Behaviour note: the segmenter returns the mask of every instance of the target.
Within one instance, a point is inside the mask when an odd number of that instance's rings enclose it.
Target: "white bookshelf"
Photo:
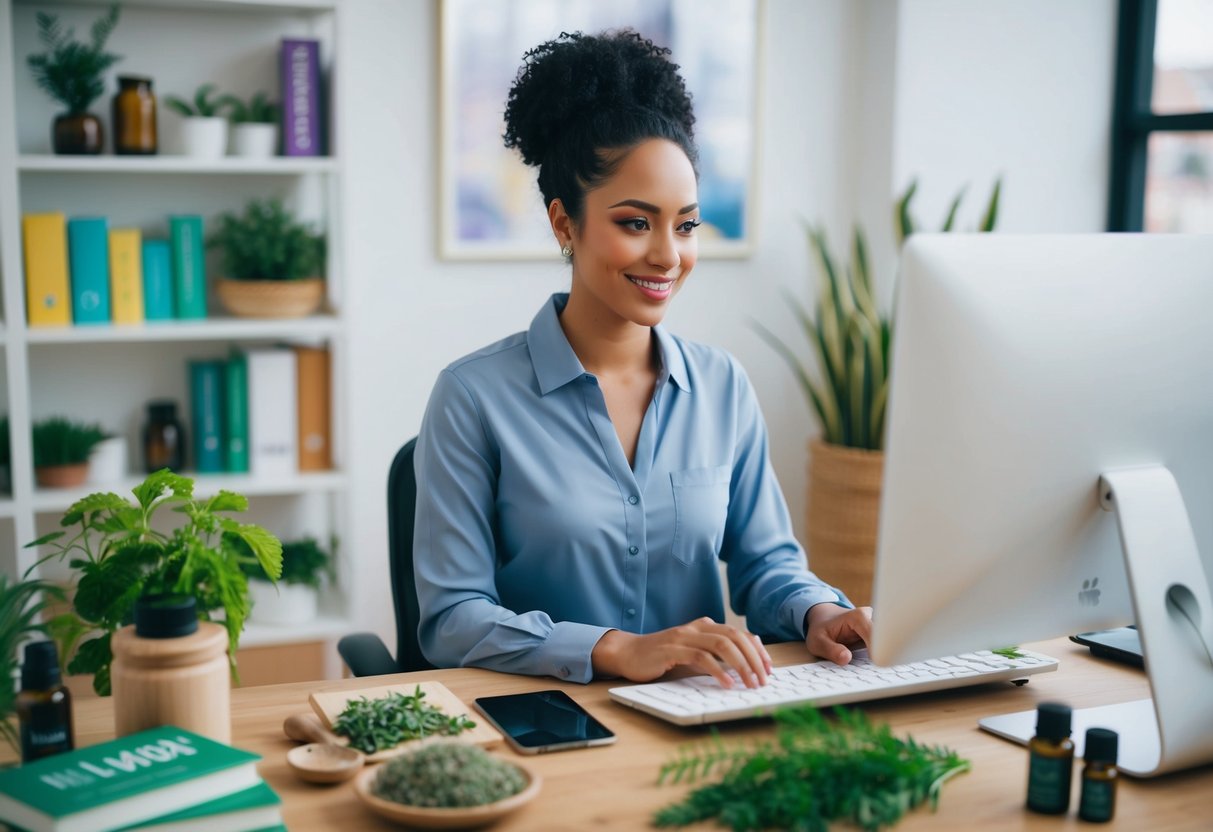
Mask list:
[[[174,116],[162,104],[167,93],[189,98],[204,81],[245,98],[262,89],[278,100],[278,44],[282,37],[318,37],[322,62],[331,72],[340,0],[123,0],[120,20],[106,48],[124,58],[106,74],[106,92],[90,108],[103,122],[107,138],[103,156],[55,156],[50,149],[50,130],[59,106],[36,87],[25,58],[38,50],[34,17],[40,9],[53,12],[82,39],[111,0],[0,0],[0,359],[0,413],[8,413],[11,427],[11,495],[0,495],[0,567],[11,576],[21,576],[40,556],[23,544],[57,527],[59,515],[78,498],[98,490],[127,494],[141,479],[141,430],[149,399],[172,398],[190,431],[186,360],[222,356],[230,349],[290,343],[327,345],[331,351],[334,470],[271,478],[248,475],[195,475],[197,495],[229,490],[250,497],[250,511],[239,519],[262,524],[284,539],[311,536],[347,540],[349,482],[341,464],[348,458],[347,372],[348,328],[343,301],[343,227],[340,157],[200,160],[174,155],[127,157],[111,155],[110,103],[119,73],[151,76],[159,105],[161,148],[170,148]],[[324,228],[328,240],[327,297],[324,312],[298,320],[255,320],[227,317],[211,291],[207,320],[31,329],[26,323],[20,216],[44,211],[107,216],[111,227],[140,227],[146,236],[167,236],[168,213],[201,213],[209,231],[219,213],[241,211],[249,198],[280,198],[298,215]],[[57,414],[93,422],[128,438],[130,475],[119,482],[59,490],[35,486],[29,433],[34,420]],[[322,616],[305,627],[277,628],[250,623],[241,646],[270,646],[336,638],[351,630],[351,603],[341,588],[352,584],[351,547],[339,547],[337,585],[322,600]],[[329,117],[329,150],[340,148],[339,121]],[[326,99],[330,112],[343,98],[332,88]],[[217,261],[208,257],[208,280],[218,275]]]

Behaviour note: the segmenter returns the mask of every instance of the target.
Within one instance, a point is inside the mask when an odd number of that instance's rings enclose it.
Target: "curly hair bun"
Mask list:
[[[670,52],[628,29],[600,34],[565,33],[528,51],[510,91],[505,112],[506,130],[504,136],[506,147],[518,148],[526,165],[541,165],[554,144],[570,126],[603,119],[621,111],[651,110],[681,126],[689,140],[693,135],[694,118],[690,96],[675,64],[667,58]]]

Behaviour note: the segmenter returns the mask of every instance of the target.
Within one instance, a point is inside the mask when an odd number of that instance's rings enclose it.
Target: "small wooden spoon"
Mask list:
[[[283,728],[287,737],[294,740],[310,742],[289,751],[286,758],[289,767],[303,780],[316,783],[335,783],[348,780],[361,770],[365,762],[365,755],[360,751],[344,746],[345,740],[328,730],[313,713],[291,715],[284,721]]]

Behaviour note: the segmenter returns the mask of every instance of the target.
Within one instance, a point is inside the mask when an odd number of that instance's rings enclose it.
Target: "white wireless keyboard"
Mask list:
[[[1032,674],[1057,670],[1057,659],[1038,653],[1020,650],[1021,658],[1010,659],[986,650],[888,667],[873,665],[865,650],[856,650],[852,662],[844,667],[825,661],[775,668],[768,676],[768,684],[759,688],[746,688],[733,671],[734,688],[725,689],[711,676],[696,676],[665,682],[623,686],[608,690],[615,701],[680,725],[710,723],[767,715],[780,707],[799,705],[829,706],[999,681],[1020,680]]]

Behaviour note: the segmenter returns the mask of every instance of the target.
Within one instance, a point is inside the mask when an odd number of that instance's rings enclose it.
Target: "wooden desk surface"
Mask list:
[[[607,681],[587,686],[465,669],[315,683],[297,683],[233,691],[233,744],[262,755],[259,772],[283,799],[284,820],[291,831],[393,829],[360,805],[350,783],[316,787],[297,780],[286,766],[285,753],[294,745],[282,735],[282,721],[291,714],[308,711],[307,695],[316,689],[348,689],[435,677],[468,703],[478,696],[561,687],[620,736],[618,742],[610,746],[527,757],[526,761],[545,778],[540,797],[494,830],[636,830],[648,828],[653,811],[683,796],[688,786],[656,786],[657,771],[679,746],[709,738],[708,728],[680,728],[609,701]],[[1023,809],[1026,786],[1027,751],[977,728],[978,717],[1033,708],[1038,701],[1058,700],[1080,708],[1148,697],[1148,684],[1142,672],[1090,657],[1086,649],[1062,639],[1029,646],[1062,660],[1059,671],[1036,676],[1022,689],[1003,683],[864,704],[871,719],[890,723],[899,735],[911,734],[919,741],[953,747],[972,762],[972,770],[945,785],[937,813],[922,808],[899,824],[897,830],[940,829],[1042,829],[1213,830],[1213,766],[1147,781],[1121,780],[1114,822],[1101,827],[1083,823],[1076,818],[1077,788],[1069,815],[1060,818],[1035,815]],[[76,703],[76,743],[87,746],[114,736],[110,700],[94,699]],[[721,724],[720,731],[725,740],[772,736],[770,719]],[[803,645],[783,644],[770,648],[777,665],[808,661]],[[498,753],[513,755],[506,746]]]

